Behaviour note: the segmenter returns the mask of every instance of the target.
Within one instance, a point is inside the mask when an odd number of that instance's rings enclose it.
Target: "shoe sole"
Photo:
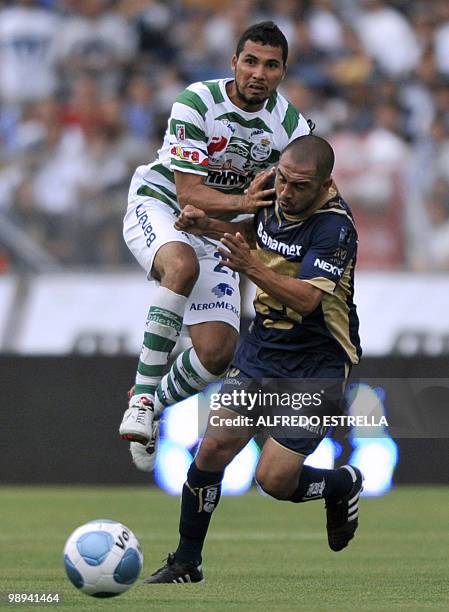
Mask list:
[[[120,435],[121,439],[131,442],[135,442],[139,443],[143,445],[147,445],[150,440],[150,438],[137,433],[129,432],[131,433],[122,434]]]

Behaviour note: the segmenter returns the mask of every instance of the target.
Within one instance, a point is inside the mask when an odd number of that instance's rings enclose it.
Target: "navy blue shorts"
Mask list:
[[[331,417],[341,415],[343,411],[343,395],[350,368],[348,363],[335,363],[335,360],[323,355],[304,355],[303,368],[297,368],[287,377],[280,377],[269,373],[269,364],[260,368],[253,364],[248,364],[247,371],[232,365],[229,370],[220,390],[221,398],[221,406],[245,418],[245,426],[252,426],[256,432],[263,431],[284,447],[292,451],[305,456],[313,453],[330,428]]]

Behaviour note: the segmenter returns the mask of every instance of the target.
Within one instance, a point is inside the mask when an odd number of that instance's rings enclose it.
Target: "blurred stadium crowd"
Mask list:
[[[0,267],[1,271],[76,266],[136,265],[124,246],[121,231],[130,176],[137,165],[151,161],[160,145],[170,109],[178,92],[193,81],[231,76],[229,64],[238,35],[251,23],[272,18],[286,34],[290,45],[289,71],[282,87],[284,93],[316,126],[316,133],[330,139],[337,153],[335,178],[357,217],[361,244],[359,266],[365,269],[449,270],[449,3],[445,0],[59,0],[0,1]]]

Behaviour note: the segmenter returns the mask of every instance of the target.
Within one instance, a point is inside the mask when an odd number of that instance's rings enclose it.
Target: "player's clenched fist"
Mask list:
[[[196,235],[201,235],[205,233],[209,226],[209,219],[206,213],[200,209],[188,204],[182,210],[175,222],[174,227],[179,230],[187,232]]]

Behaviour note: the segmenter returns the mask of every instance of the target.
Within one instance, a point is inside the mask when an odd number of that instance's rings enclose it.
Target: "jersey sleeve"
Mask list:
[[[282,125],[285,139],[283,148],[293,140],[301,136],[310,134],[311,130],[307,121],[290,102],[286,101],[287,105],[282,121]]]
[[[192,89],[188,88],[176,97],[169,121],[170,169],[183,172],[207,176],[208,160],[206,125],[205,117],[207,110],[207,106],[201,95]]]
[[[305,281],[327,293],[332,294],[340,281],[347,266],[355,257],[357,245],[357,234],[351,222],[347,217],[338,214],[324,213],[312,232],[311,243],[302,262],[298,278]]]
[[[293,132],[288,142],[290,142],[299,137],[304,135],[308,135],[312,132],[309,124],[307,120],[299,113],[297,127]]]

